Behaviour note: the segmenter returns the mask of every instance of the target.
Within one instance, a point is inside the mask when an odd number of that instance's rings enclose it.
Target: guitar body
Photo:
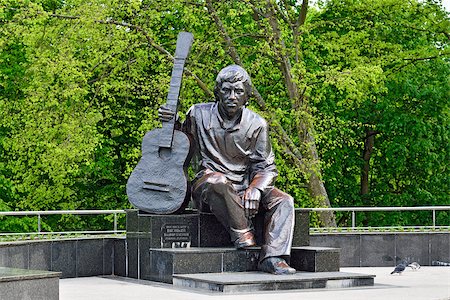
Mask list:
[[[161,214],[168,214],[176,212],[183,209],[189,200],[190,196],[188,185],[187,167],[191,158],[190,151],[190,143],[186,134],[177,130],[174,131],[172,148],[161,148],[158,143],[164,133],[162,129],[156,129],[148,132],[144,137],[142,144],[142,157],[130,176],[127,185],[127,193],[129,201],[137,208],[148,213]]]

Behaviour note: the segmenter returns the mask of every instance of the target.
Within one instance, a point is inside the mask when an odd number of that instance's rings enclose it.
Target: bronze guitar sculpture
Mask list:
[[[187,174],[186,169],[189,163],[189,153],[190,145],[189,140],[185,133],[174,129],[175,117],[168,121],[164,121],[162,128],[157,129],[147,132],[142,141],[142,157],[130,176],[127,183],[127,194],[130,202],[137,208],[148,213],[161,214],[168,214],[176,212],[182,209],[189,199]],[[174,62],[166,106],[174,111],[177,111],[178,99],[182,81],[182,77],[185,61],[189,53],[194,36],[188,32],[180,32],[178,36]]]

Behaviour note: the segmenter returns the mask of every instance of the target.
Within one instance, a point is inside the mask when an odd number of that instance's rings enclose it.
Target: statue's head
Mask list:
[[[223,82],[229,82],[233,83],[239,81],[243,83],[247,97],[249,99],[252,94],[252,85],[250,77],[245,69],[237,65],[229,65],[221,70],[216,77],[216,81],[214,90],[214,94],[217,102],[219,99],[218,91],[219,91],[221,87]]]
[[[251,80],[247,72],[241,67],[237,65],[231,65],[222,69],[217,76],[214,91],[216,101],[218,101],[222,111],[230,118],[234,116],[242,110],[245,105],[247,105],[248,100],[252,93],[252,87]]]

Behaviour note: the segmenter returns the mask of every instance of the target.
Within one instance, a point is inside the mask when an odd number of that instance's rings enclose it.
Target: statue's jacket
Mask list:
[[[244,107],[240,118],[233,127],[226,128],[223,119],[220,115],[217,102],[194,104],[187,113],[186,119],[182,126],[182,130],[190,136],[194,155],[198,163],[199,170],[195,179],[202,177],[205,172],[221,172],[231,182],[238,193],[244,191],[250,184],[263,192],[272,188],[276,177],[278,173],[274,161],[274,156],[269,138],[267,122],[258,114]]]

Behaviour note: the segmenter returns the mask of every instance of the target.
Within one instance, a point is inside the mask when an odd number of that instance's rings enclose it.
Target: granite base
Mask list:
[[[62,274],[59,272],[55,272],[10,268],[0,267],[0,299],[5,300],[15,300],[19,299],[24,300],[55,300],[59,299],[59,278]]]
[[[149,254],[150,259],[149,266],[145,266],[145,271],[142,275],[141,279],[161,282],[172,283],[173,276],[177,274],[203,273],[238,272],[253,271],[257,271],[260,251],[260,247],[254,247],[243,250],[237,250],[233,248],[194,248],[154,249],[150,249]],[[319,247],[292,247],[290,263],[296,270],[312,272],[339,271],[339,249]]]

